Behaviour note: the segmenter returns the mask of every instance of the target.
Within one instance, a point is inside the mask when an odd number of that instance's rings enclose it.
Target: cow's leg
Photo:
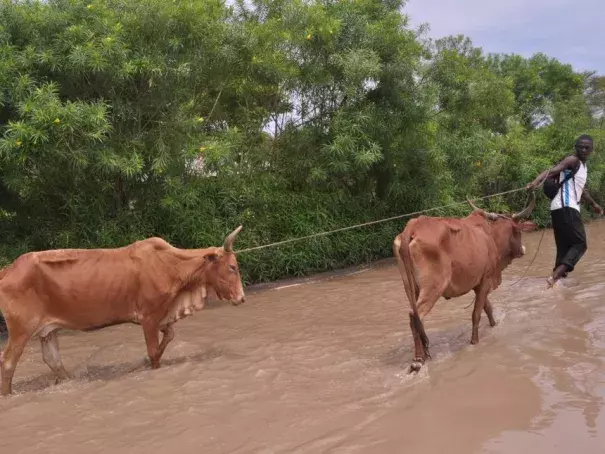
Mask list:
[[[45,337],[40,337],[42,352],[44,361],[55,374],[56,378],[55,384],[58,384],[60,381],[72,378],[65,368],[60,357],[58,337],[57,331],[52,331]]]
[[[165,350],[165,349],[169,343],[173,340],[174,336],[174,332],[172,328],[172,324],[169,324],[159,330],[163,333],[163,335],[162,340],[159,347],[158,362]]]
[[[416,304],[417,308],[417,316],[413,315],[412,316],[415,328],[419,336],[423,348],[422,357],[423,361],[431,358],[429,347],[429,340],[424,328],[423,321],[424,317],[431,311],[444,289],[442,288],[426,288],[426,287],[421,290]]]
[[[148,356],[150,360],[152,368],[155,369],[159,368],[160,351],[159,342],[159,332],[157,324],[153,323],[147,323],[142,325],[147,348]]]
[[[485,307],[484,305],[484,310],[488,318],[490,326],[492,327],[496,326],[496,322],[493,316],[493,311],[491,303],[487,297],[486,296]]]
[[[410,372],[414,371],[418,371],[421,367],[424,361],[425,355],[423,344],[421,340],[420,335],[416,328],[416,321],[414,313],[410,311],[409,315],[410,319],[410,327],[412,334],[414,342],[414,347],[415,351],[413,361],[410,367]]]
[[[481,315],[483,311],[486,306],[487,298],[487,294],[489,290],[489,285],[482,284],[475,292],[476,294],[474,307],[472,315],[472,331],[471,344],[477,344],[479,340],[478,331]]]
[[[404,284],[414,285],[414,282],[407,282],[411,279],[415,279],[415,287],[418,291],[417,295],[405,289],[412,307],[410,313],[410,324],[415,345],[415,352],[414,359],[410,367],[410,371],[417,371],[427,359],[431,358],[429,347],[430,342],[424,328],[423,319],[428,314],[447,287],[450,280],[451,266],[442,256],[439,247],[424,243],[410,243],[410,252],[413,259],[414,269],[417,271],[414,276],[408,278],[403,264],[400,268]]]
[[[7,318],[7,325],[9,332],[9,338],[4,350],[0,355],[0,363],[2,382],[0,389],[0,394],[4,396],[8,395],[12,393],[12,381],[17,364],[27,343],[31,337],[31,333],[23,328],[18,324]]]

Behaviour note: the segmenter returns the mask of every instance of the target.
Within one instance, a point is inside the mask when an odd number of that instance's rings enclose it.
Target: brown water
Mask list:
[[[498,326],[492,329],[483,314],[479,345],[470,346],[471,295],[451,301],[440,300],[426,320],[433,358],[416,376],[406,374],[413,350],[403,286],[396,267],[390,264],[345,276],[251,293],[245,306],[214,305],[175,325],[176,337],[165,353],[162,369],[151,371],[144,366],[145,346],[140,327],[119,326],[92,333],[63,334],[60,339],[64,363],[79,376],[76,380],[56,386],[41,357],[39,341],[31,341],[16,371],[13,397],[0,398],[0,453],[169,453],[315,453],[533,453],[605,453],[605,363],[605,286],[603,282],[605,222],[588,225],[589,250],[566,285],[543,293],[544,279],[551,269],[554,252],[552,232],[547,231],[538,256],[524,281],[512,286],[531,262],[543,232],[526,235],[527,256],[510,266],[501,287],[492,296]]]

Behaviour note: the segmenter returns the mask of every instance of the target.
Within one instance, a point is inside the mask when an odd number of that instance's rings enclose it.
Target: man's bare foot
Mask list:
[[[547,289],[553,288],[556,282],[553,276],[551,276],[547,278]]]

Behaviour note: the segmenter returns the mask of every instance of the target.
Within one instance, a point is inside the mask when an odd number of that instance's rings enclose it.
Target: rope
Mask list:
[[[532,260],[521,277],[515,282],[512,284],[509,286],[513,286],[517,284],[523,279],[524,279],[526,274],[533,264],[538,254],[543,239],[547,229],[543,229],[543,231],[541,237],[537,246],[536,251]]]
[[[535,252],[534,256],[532,260],[525,270],[522,276],[514,283],[509,285],[509,288],[519,283],[525,276],[533,264],[538,254],[546,230],[543,230],[542,234]],[[544,177],[540,183],[535,187],[540,187],[544,183],[548,177],[550,172],[554,167],[553,165],[546,173]],[[472,305],[473,305],[476,299],[476,295],[472,302],[467,306],[463,309],[466,309]]]
[[[534,255],[530,263],[526,268],[524,272],[520,278],[516,281],[511,284],[509,284],[509,288],[517,284],[522,280],[526,277],[525,276],[533,264],[535,260],[537,257],[543,239],[547,229],[543,229],[541,237],[538,244]],[[477,296],[475,296],[471,303],[463,309],[468,309],[469,307],[475,303],[476,297]]]
[[[418,215],[429,212],[443,209],[468,203],[466,200],[449,204],[409,213],[355,225],[317,233],[301,237],[294,238],[286,240],[240,250],[235,252],[238,254],[249,252],[282,245],[294,242],[306,240],[335,233],[354,229],[404,218]],[[473,201],[487,199],[526,190],[526,187],[509,190],[469,200]]]

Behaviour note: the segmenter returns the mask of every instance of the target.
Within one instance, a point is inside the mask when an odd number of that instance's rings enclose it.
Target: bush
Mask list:
[[[229,6],[223,1],[167,2],[159,0],[80,0],[20,1],[0,0],[0,242],[0,254],[5,265],[25,251],[69,247],[114,247],[157,234],[181,248],[217,245],[240,223],[245,227],[236,245],[241,249],[344,227],[521,187],[569,152],[575,136],[587,131],[595,136],[597,148],[605,146],[601,120],[596,117],[603,100],[599,76],[575,73],[570,66],[540,55],[529,58],[507,55],[486,56],[465,37],[450,37],[433,42],[408,27],[402,1],[256,1]],[[347,266],[390,256],[392,240],[404,227],[405,218],[240,255],[246,284]],[[517,211],[524,205],[526,194],[516,193],[482,202],[490,210]],[[598,151],[590,166],[590,185],[598,200],[605,186],[604,159]],[[549,222],[547,200],[541,196],[534,217],[543,226]],[[468,214],[468,207],[459,205],[430,214],[460,216]]]

